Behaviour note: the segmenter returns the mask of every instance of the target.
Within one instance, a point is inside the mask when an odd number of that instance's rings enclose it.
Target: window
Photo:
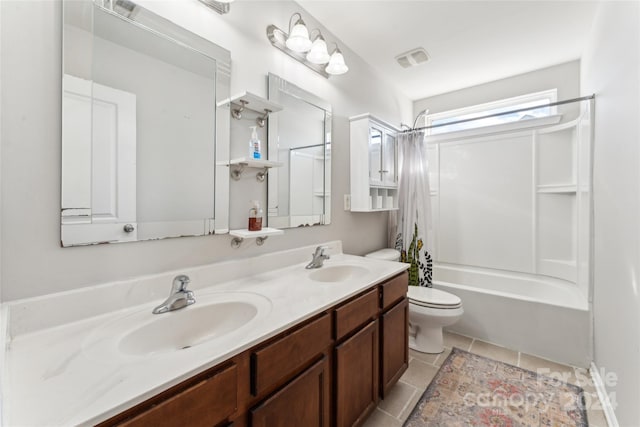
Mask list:
[[[474,118],[492,115],[499,113],[527,108],[557,102],[557,89],[553,89],[520,96],[439,113],[428,115],[425,121],[426,126],[438,126],[427,130],[427,134],[434,135],[438,134],[515,122],[530,119],[551,116],[557,114],[557,107],[544,107],[496,116],[449,125],[445,124]]]

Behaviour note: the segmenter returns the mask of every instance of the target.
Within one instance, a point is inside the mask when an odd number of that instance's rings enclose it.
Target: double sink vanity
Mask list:
[[[408,367],[407,264],[371,260],[343,254],[341,241],[325,243],[328,260],[306,269],[316,245],[98,285],[6,303],[0,309],[1,424],[8,426],[135,425],[236,426],[359,426]],[[255,199],[265,206],[267,226],[278,229],[331,224],[331,166],[332,104],[272,73],[265,76],[268,99],[246,92],[237,96],[230,95],[231,52],[170,19],[183,13],[184,4],[161,8],[155,2],[61,1],[62,61],[62,170],[60,222],[62,247],[231,234],[237,244],[245,234],[247,203]],[[266,159],[247,161],[248,130],[257,126]]]
[[[330,257],[321,268],[305,269],[315,246],[295,249],[86,288],[80,290],[6,303],[2,308],[3,341],[5,348],[2,379],[3,425],[138,425],[331,426],[360,425],[407,368],[408,358],[407,333],[408,317],[406,264],[379,261],[343,254],[340,241],[325,244]],[[192,279],[189,288],[196,303],[157,315],[151,312],[164,300],[175,275],[185,273]]]

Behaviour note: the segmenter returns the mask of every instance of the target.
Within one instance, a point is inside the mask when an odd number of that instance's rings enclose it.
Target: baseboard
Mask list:
[[[592,361],[590,369],[590,372],[595,388],[609,427],[620,427],[618,422],[607,391],[597,366]]]

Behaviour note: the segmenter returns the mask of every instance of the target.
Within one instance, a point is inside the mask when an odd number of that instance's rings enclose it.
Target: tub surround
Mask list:
[[[325,243],[331,256],[323,268],[347,264],[362,267],[365,272],[340,283],[324,283],[311,280],[305,267],[316,245],[264,255],[105,284],[79,290],[2,304],[2,313],[5,349],[2,380],[3,425],[76,425],[95,424],[123,411],[196,374],[214,366],[360,292],[405,270],[407,265],[394,262],[373,261],[360,257],[343,254],[341,241]],[[114,349],[110,352],[97,351],[99,345],[105,345],[104,340],[95,339],[97,333],[110,322],[117,322],[125,316],[140,316],[140,312],[148,312],[150,316],[166,316],[171,314],[152,315],[151,310],[166,298],[173,276],[186,273],[191,279],[190,288],[202,302],[218,293],[255,294],[269,301],[260,319],[240,331],[182,350],[143,356],[124,355]]]

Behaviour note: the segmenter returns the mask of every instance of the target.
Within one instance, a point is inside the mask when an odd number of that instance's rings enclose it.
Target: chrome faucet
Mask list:
[[[192,304],[196,303],[194,293],[186,289],[190,281],[189,277],[185,275],[179,275],[174,278],[169,297],[161,304],[153,309],[153,314],[159,314],[180,309]]]
[[[308,269],[319,268],[323,266],[324,260],[330,259],[330,256],[324,252],[328,248],[324,246],[317,246],[315,251],[312,255],[312,261],[304,268]]]

